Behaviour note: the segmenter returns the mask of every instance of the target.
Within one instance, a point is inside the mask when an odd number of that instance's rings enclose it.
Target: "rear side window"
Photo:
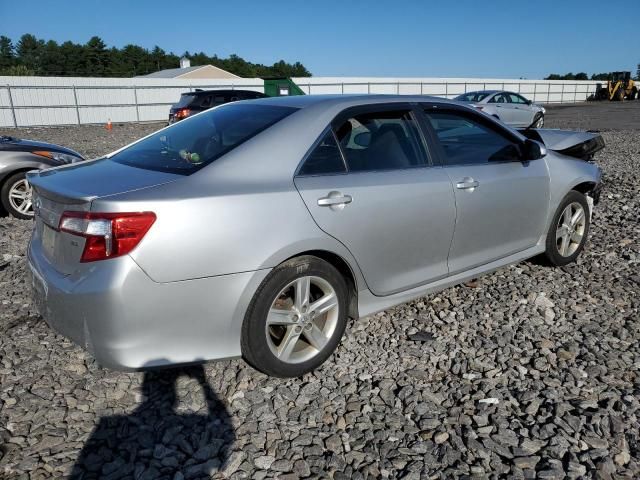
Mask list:
[[[341,153],[332,130],[329,130],[308,156],[298,173],[300,175],[315,175],[344,173],[346,170]]]
[[[214,161],[249,139],[291,114],[298,109],[288,107],[231,103],[216,109],[208,110],[201,114],[183,120],[140,141],[110,157],[112,161],[139,168],[188,175],[195,172]]]
[[[488,93],[480,92],[467,92],[469,93],[462,94],[455,98],[455,100],[466,102],[479,102],[486,98],[489,94]]]
[[[436,134],[445,156],[444,160],[447,165],[485,164],[500,161],[520,161],[521,157],[518,145],[506,137],[472,118],[471,116],[455,112],[444,112],[426,111],[425,113]]]
[[[350,118],[336,129],[336,136],[344,154],[349,171],[369,171],[401,169],[426,165],[425,155],[414,119],[409,110],[396,110],[361,114]]]
[[[182,94],[178,102],[175,106],[177,108],[183,108],[189,106],[195,98],[197,96],[188,94]]]

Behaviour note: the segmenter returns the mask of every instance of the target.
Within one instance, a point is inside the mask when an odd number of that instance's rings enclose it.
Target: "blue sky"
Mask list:
[[[110,47],[132,43],[151,48],[155,45],[176,53],[202,51],[223,56],[235,53],[250,61],[270,64],[280,59],[303,62],[315,76],[399,76],[541,78],[548,74],[584,71],[588,73],[635,69],[640,60],[640,8],[621,8],[613,15],[602,1],[582,0],[495,1],[343,0],[184,1],[64,0],[0,0],[0,33],[16,41],[23,33],[32,33],[40,38],[85,43],[92,35],[99,35]]]

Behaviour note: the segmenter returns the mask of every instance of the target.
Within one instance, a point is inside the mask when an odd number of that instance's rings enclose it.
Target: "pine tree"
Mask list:
[[[15,64],[14,49],[11,39],[5,36],[0,36],[0,70],[4,70],[7,69]]]
[[[0,35],[0,72],[19,65],[25,68],[11,72],[21,71],[39,75],[90,76],[101,77],[108,76],[127,77],[142,75],[169,68],[177,68],[179,64],[179,57],[173,53],[168,53],[156,45],[151,51],[136,45],[129,44],[120,49],[113,47],[109,50],[101,38],[94,36],[85,44],[77,44],[69,41],[59,44],[52,40],[46,42],[37,38],[31,34],[24,34],[14,49],[10,38]],[[281,60],[270,66],[249,62],[234,53],[227,58],[221,58],[214,54],[210,56],[201,51],[192,55],[187,51],[183,55],[191,60],[194,66],[211,64],[242,77],[285,76],[311,76],[310,72],[299,62],[290,64]]]

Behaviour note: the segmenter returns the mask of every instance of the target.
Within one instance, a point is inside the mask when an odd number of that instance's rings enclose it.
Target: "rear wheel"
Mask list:
[[[2,186],[0,190],[0,200],[7,213],[17,218],[24,219],[29,219],[33,217],[32,198],[32,187],[27,183],[25,172],[20,172],[9,177]]]
[[[575,261],[583,249],[588,236],[590,224],[590,216],[589,207],[585,195],[576,191],[570,191],[559,205],[548,232],[546,243],[546,256],[553,265],[562,266]]]
[[[330,356],[340,342],[346,325],[348,289],[345,280],[335,267],[324,261],[312,256],[302,256],[286,262],[273,270],[258,289],[248,309],[243,323],[241,345],[243,358],[255,368],[269,375],[281,377],[298,377],[318,367]]]
[[[616,100],[621,101],[623,101],[625,97],[625,94],[623,89],[622,88],[618,88],[615,95]]]

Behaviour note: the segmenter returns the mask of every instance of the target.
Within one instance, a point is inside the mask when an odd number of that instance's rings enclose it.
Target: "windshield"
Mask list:
[[[486,98],[486,97],[490,95],[489,93],[481,92],[470,92],[458,96],[454,99],[456,100],[464,102],[479,102]]]
[[[289,107],[232,103],[202,113],[179,122],[144,139],[110,157],[113,161],[130,166],[152,170],[188,175],[204,167],[249,139],[297,110]]]

